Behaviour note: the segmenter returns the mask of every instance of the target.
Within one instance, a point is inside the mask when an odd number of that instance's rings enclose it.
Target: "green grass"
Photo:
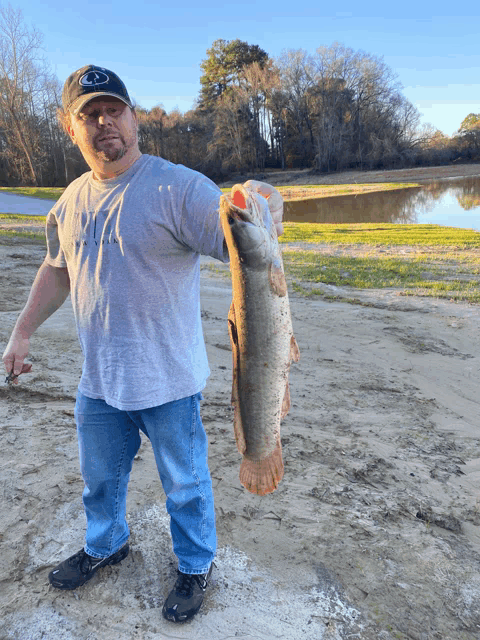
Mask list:
[[[64,187],[54,188],[56,187],[0,187],[0,191],[26,196],[47,199],[58,200],[65,189]]]
[[[26,222],[36,222],[40,223],[45,224],[46,220],[46,216],[36,215],[21,214],[5,213],[0,213],[0,222],[13,222],[11,223],[19,222],[17,223]]]
[[[405,286],[420,279],[422,271],[422,266],[420,262],[410,260],[406,261],[389,257],[384,258],[374,257],[363,258],[346,256],[333,256],[311,251],[283,251],[283,257],[285,268],[291,277],[297,277],[304,281],[341,286],[346,285],[362,289],[373,288]]]
[[[308,295],[321,295],[327,298],[332,296],[318,285],[325,284],[358,289],[396,289],[400,295],[427,296],[480,304],[480,232],[437,225],[355,224],[332,225],[328,224],[284,223],[285,232],[280,239],[281,243],[303,243],[317,250],[283,248],[285,269],[296,291]],[[320,251],[313,244],[324,245]]]
[[[322,252],[285,249],[282,254],[287,278],[294,292],[308,296],[320,296],[327,300],[342,300],[346,302],[361,304],[369,304],[353,296],[356,290],[381,289],[395,289],[399,295],[443,298],[454,301],[462,301],[480,304],[480,252],[476,251],[466,255],[456,250],[434,251],[407,256],[396,254],[388,256],[376,255],[329,255]],[[201,267],[228,278],[230,274],[227,266],[213,263]],[[337,294],[321,285],[334,285],[342,288],[342,294]],[[345,293],[349,288],[353,289],[351,296]]]
[[[308,185],[282,186],[276,187],[280,192],[285,201],[294,201],[310,199],[325,198],[343,195],[358,195],[364,193],[368,193],[412,188],[422,186],[417,183],[355,183],[351,184]]]
[[[467,229],[463,229],[431,224],[405,224],[375,223],[353,224],[326,224],[285,222],[284,227],[284,233],[280,238],[280,243],[292,243],[296,242],[309,243],[336,244],[343,245],[348,244],[383,245],[396,246],[400,245],[423,246],[480,247],[480,232]]]
[[[45,243],[45,236],[44,227],[46,220],[46,216],[37,216],[21,214],[10,214],[0,213],[0,225],[4,226],[0,230],[0,237],[13,239],[16,238],[22,238],[38,242]],[[33,222],[38,224],[31,230],[19,229],[23,224],[27,224]],[[8,225],[13,228],[9,230]]]
[[[386,189],[393,189],[415,187],[422,186],[418,183],[410,183],[394,182],[390,183],[386,182],[384,183],[380,182],[356,183],[357,182],[349,184],[330,184],[324,185],[318,184],[306,185],[308,184],[296,185],[282,185],[274,187],[280,190],[301,189],[318,189],[335,190],[339,188],[342,189],[353,189],[360,187]]]
[[[283,258],[287,277],[293,290],[298,293],[309,296],[318,295],[327,300],[337,299],[360,304],[367,303],[354,297],[355,290],[382,289],[393,289],[403,296],[425,296],[480,304],[480,232],[432,225],[397,225],[387,224],[331,225],[296,223],[285,223],[285,235],[280,238],[281,242],[304,242],[308,247],[296,248],[283,245]],[[212,264],[204,267],[225,275],[225,268]],[[321,285],[334,285],[342,288],[342,293],[338,294]],[[350,288],[353,294],[345,293]]]
[[[29,240],[46,244],[45,234],[41,232],[35,232],[0,229],[0,237],[16,239],[17,238],[23,238]]]
[[[456,252],[419,254],[412,256],[373,256],[327,255],[313,251],[297,251],[285,250],[283,254],[285,271],[294,284],[294,288],[300,293],[325,295],[322,288],[315,288],[316,283],[361,289],[378,289],[389,288],[398,289],[401,295],[414,295],[429,296],[480,303],[480,252],[472,256],[458,256]]]

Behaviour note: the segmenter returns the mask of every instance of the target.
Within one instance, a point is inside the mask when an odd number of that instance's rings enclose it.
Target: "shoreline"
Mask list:
[[[385,183],[399,182],[408,183],[417,182],[421,183],[451,178],[455,178],[480,176],[480,163],[444,165],[430,167],[418,167],[405,169],[383,170],[351,170],[325,174],[316,174],[310,169],[284,170],[267,170],[258,174],[255,178],[269,183],[273,186],[286,185],[331,185],[354,184]],[[219,183],[220,188],[232,186],[238,182],[247,180],[252,177],[239,174],[230,180]]]

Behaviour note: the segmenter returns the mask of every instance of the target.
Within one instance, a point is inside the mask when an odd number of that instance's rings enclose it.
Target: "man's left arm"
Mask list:
[[[202,255],[208,255],[225,262],[229,261],[228,251],[225,243],[219,215],[219,205],[222,192],[213,182],[204,176],[199,175],[196,180],[191,182],[182,203],[181,212],[180,237],[181,241]],[[278,235],[283,234],[283,199],[279,192],[268,183],[250,180],[243,185],[253,192],[256,192],[266,198],[269,205],[269,209]]]

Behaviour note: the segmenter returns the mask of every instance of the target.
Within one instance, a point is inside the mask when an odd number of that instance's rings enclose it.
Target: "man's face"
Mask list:
[[[117,162],[131,149],[137,145],[137,122],[135,113],[122,101],[113,97],[101,96],[88,101],[77,115],[71,115],[71,123],[69,130],[72,139],[79,147],[86,160],[90,165],[89,158],[104,163]]]

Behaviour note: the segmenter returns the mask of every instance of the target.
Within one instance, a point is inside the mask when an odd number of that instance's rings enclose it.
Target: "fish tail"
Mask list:
[[[284,470],[281,444],[279,440],[276,448],[270,455],[261,460],[253,460],[244,456],[240,469],[239,475],[241,484],[250,492],[259,495],[265,495],[274,491],[283,477]]]

